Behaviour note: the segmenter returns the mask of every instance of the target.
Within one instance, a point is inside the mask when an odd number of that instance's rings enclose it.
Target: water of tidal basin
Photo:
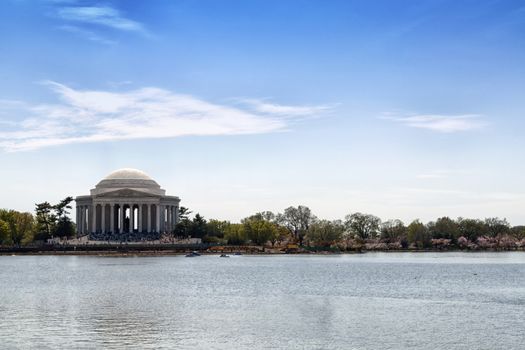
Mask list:
[[[185,257],[148,257],[0,256],[0,348],[70,349],[74,348],[203,349],[524,349],[525,342],[525,253],[370,253],[361,255],[313,256],[237,256],[226,259],[215,256]]]

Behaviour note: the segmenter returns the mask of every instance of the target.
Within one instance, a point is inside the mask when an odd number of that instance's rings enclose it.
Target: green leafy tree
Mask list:
[[[270,241],[272,245],[273,248],[277,242],[281,243],[286,239],[290,237],[290,234],[287,228],[277,224],[276,223],[277,233],[277,234],[270,237]]]
[[[207,232],[207,225],[206,221],[201,215],[197,213],[191,223],[189,231],[191,237],[198,238],[202,238],[206,236]]]
[[[181,206],[178,211],[178,219],[173,231],[174,236],[181,238],[185,238],[191,236],[192,232],[191,233],[192,227],[192,222],[189,216],[192,213],[187,207]]]
[[[331,246],[334,243],[342,239],[343,234],[345,229],[344,226],[340,220],[331,221],[327,220],[320,220],[315,222],[311,225],[307,235],[308,240],[314,243],[316,246],[327,247]]]
[[[493,218],[489,218],[485,219],[485,225],[487,229],[489,236],[493,237],[497,237],[501,236],[510,232],[510,226],[506,219],[502,219],[495,217]]]
[[[189,215],[193,212],[189,210],[189,208],[182,206],[181,206],[178,211],[179,221],[186,220],[184,219],[189,220]]]
[[[223,238],[225,234],[227,228],[230,224],[230,222],[226,221],[222,221],[214,219],[210,219],[207,223],[207,228],[206,228],[208,236],[213,237]]]
[[[74,237],[76,234],[76,230],[75,226],[69,218],[65,220],[59,220],[56,226],[55,233],[56,236],[61,237]]]
[[[455,241],[460,237],[460,232],[458,223],[454,220],[447,217],[443,217],[438,219],[434,222],[429,223],[428,226],[429,232],[432,238],[437,239],[450,239]]]
[[[427,227],[422,223],[418,220],[415,220],[408,226],[407,231],[407,236],[409,243],[414,244],[419,248],[425,248],[431,246],[431,238],[428,231]]]
[[[74,199],[70,196],[64,199],[54,206],[55,212],[56,212],[57,222],[55,230],[55,235],[59,237],[71,237],[75,236],[75,227],[69,217],[70,212],[68,211],[72,209],[71,203]]]
[[[243,224],[230,224],[226,229],[225,236],[224,238],[226,239],[228,244],[233,245],[240,245],[245,244],[247,239]]]
[[[46,201],[46,202],[35,204],[36,224],[36,230],[35,239],[41,240],[45,240],[49,238],[54,234],[56,227],[57,221],[57,217],[54,213],[54,207],[50,203]]]
[[[514,237],[519,240],[524,239],[525,237],[525,226],[515,226],[511,228],[509,233]]]
[[[398,219],[390,220],[386,221],[381,224],[380,233],[380,237],[382,241],[394,243],[393,242],[399,241],[406,237],[407,233],[407,229],[403,222]]]
[[[243,220],[244,230],[246,237],[254,243],[258,245],[263,245],[278,235],[278,229],[276,224],[258,217],[254,216]]]
[[[264,212],[259,212],[254,215],[255,216],[263,220],[265,220],[271,222],[275,222],[277,217],[273,212],[269,211],[262,211]]]
[[[356,236],[362,239],[375,238],[379,231],[381,220],[376,216],[370,214],[356,213],[345,216],[345,227],[347,231]]]
[[[4,222],[8,222],[9,219],[11,214],[10,215],[10,211],[6,209],[0,209],[0,220],[3,220]]]
[[[315,216],[311,212],[309,208],[305,206],[300,205],[297,207],[293,207],[293,206],[286,208],[282,214],[278,214],[276,218],[276,222],[283,226],[287,228],[293,237],[302,245],[304,237],[307,233],[310,226],[315,219]]]
[[[191,227],[192,223],[191,220],[187,219],[180,220],[175,226],[173,232],[174,236],[181,238],[185,238],[190,236],[191,232]]]
[[[0,245],[3,245],[8,244],[9,238],[9,226],[7,222],[2,219],[0,219]]]
[[[488,229],[484,222],[480,220],[474,219],[470,219],[458,218],[458,222],[459,236],[463,236],[473,242],[475,242],[479,237],[483,236],[488,235]]]
[[[9,227],[10,213],[8,210],[4,209],[0,209],[0,245],[6,245],[11,244],[10,237],[10,229]]]
[[[54,210],[56,211],[56,215],[59,220],[62,219],[66,218],[70,213],[69,212],[72,208],[71,204],[74,200],[73,197],[69,196],[64,199],[54,206]]]
[[[31,213],[21,213],[16,211],[10,210],[7,222],[9,227],[9,238],[12,243],[17,246],[20,246],[23,242],[32,241],[34,237],[35,220]]]

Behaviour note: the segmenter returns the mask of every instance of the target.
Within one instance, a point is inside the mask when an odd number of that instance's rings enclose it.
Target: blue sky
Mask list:
[[[306,204],[321,218],[339,218],[356,211],[373,213],[383,218],[432,220],[440,216],[485,218],[491,216],[507,217],[512,224],[525,224],[524,156],[525,58],[525,4],[520,1],[278,1],[268,0],[176,1],[139,1],[9,0],[0,2],[0,207],[31,211],[37,201],[56,201],[66,196],[85,194],[104,176],[119,167],[139,168],[154,177],[168,193],[181,196],[183,204],[208,217],[236,220],[260,210],[280,211],[290,205]]]

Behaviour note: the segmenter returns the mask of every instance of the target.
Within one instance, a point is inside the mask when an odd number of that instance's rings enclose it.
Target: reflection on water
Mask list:
[[[376,254],[329,256],[237,256],[225,260],[212,255],[189,259],[182,257],[144,257],[138,258],[0,256],[0,348],[106,348],[225,349],[235,348],[270,349],[522,349],[525,312],[525,253],[423,253]]]

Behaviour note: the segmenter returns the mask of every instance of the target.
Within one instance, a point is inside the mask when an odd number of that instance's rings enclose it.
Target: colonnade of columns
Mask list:
[[[81,235],[94,232],[109,233],[152,232],[171,232],[174,228],[178,220],[178,206],[166,204],[136,203],[99,203],[95,202],[95,204],[77,205],[76,224],[77,222],[77,232]]]

